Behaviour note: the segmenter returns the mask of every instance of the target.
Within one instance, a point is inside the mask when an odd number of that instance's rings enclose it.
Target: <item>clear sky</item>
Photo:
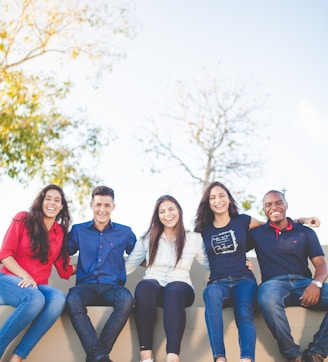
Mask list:
[[[270,117],[269,131],[271,138],[264,151],[269,156],[263,173],[245,183],[245,190],[261,198],[268,189],[286,189],[290,217],[318,215],[323,225],[316,231],[322,243],[328,244],[328,219],[326,187],[328,176],[327,158],[328,154],[328,50],[327,46],[328,26],[328,2],[324,0],[309,1],[305,0],[238,0],[136,0],[135,5],[135,15],[140,24],[137,37],[125,46],[126,58],[115,65],[112,73],[104,77],[97,91],[76,77],[74,98],[71,103],[72,107],[83,107],[87,109],[90,119],[107,125],[116,130],[118,138],[103,156],[103,161],[94,166],[107,184],[115,189],[117,206],[112,220],[130,225],[138,236],[147,228],[155,201],[162,194],[169,193],[177,198],[184,209],[186,224],[190,223],[200,198],[190,186],[165,173],[152,178],[146,171],[147,164],[135,136],[140,135],[153,108],[163,103],[163,95],[167,90],[167,84],[177,79],[189,79],[199,76],[203,68],[213,69],[219,64],[223,74],[232,75],[242,74],[257,82],[260,95],[269,94],[269,102],[265,115]],[[0,195],[2,202],[0,237],[4,233],[13,215],[18,211],[28,208],[41,186],[32,184],[28,190],[24,190],[15,182],[2,180]],[[79,215],[73,214],[74,222],[81,221]]]

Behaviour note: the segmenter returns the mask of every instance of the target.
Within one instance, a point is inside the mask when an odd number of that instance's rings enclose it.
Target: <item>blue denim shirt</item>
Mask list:
[[[74,225],[73,226],[69,235],[68,247],[70,256],[78,252],[78,261],[76,273],[76,284],[87,283],[98,283],[114,285],[124,285],[126,281],[126,275],[124,253],[130,254],[136,242],[136,237],[130,227],[116,223],[110,222],[102,232],[96,229],[93,220],[91,221]]]

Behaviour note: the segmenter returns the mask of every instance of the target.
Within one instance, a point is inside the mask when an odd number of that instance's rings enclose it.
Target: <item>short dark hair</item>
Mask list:
[[[264,202],[264,198],[265,199],[267,195],[274,193],[281,195],[284,201],[286,201],[286,198],[284,192],[277,190],[271,189],[273,190],[271,190],[267,192],[266,193],[263,197],[262,201]]]
[[[92,195],[91,199],[93,200],[96,195],[109,196],[111,196],[114,201],[114,193],[113,189],[110,188],[106,186],[102,185],[103,186],[99,186],[95,187],[93,191],[92,190]]]

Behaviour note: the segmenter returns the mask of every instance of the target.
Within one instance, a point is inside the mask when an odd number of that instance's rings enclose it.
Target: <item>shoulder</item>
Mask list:
[[[14,227],[20,227],[18,228],[26,227],[27,229],[27,222],[26,224],[28,214],[29,213],[25,211],[21,211],[14,215],[12,219],[11,224]]]
[[[317,237],[317,235],[315,231],[310,227],[309,226],[296,223],[293,223],[293,227],[300,232],[304,233],[306,237]]]
[[[251,216],[247,214],[240,214],[236,217],[239,217],[239,219],[244,220],[250,222],[251,218]]]
[[[145,248],[147,249],[149,248],[149,244],[150,240],[148,235],[144,236],[140,236],[137,240],[136,245],[141,245]]]
[[[28,212],[26,211],[21,211],[17,213],[13,218],[14,221],[25,221],[28,215]]]
[[[86,229],[90,227],[93,223],[93,221],[88,221],[86,222],[74,224],[72,226],[71,231],[76,231]]]
[[[268,224],[267,222],[263,224],[250,229],[249,232],[250,235],[255,235],[268,231],[270,231],[270,227],[269,229]]]
[[[129,226],[122,224],[114,222],[111,222],[112,227],[113,231],[114,229],[119,230],[123,230],[124,232],[124,230],[128,232],[132,232],[132,228]]]
[[[231,222],[236,225],[241,226],[241,225],[249,227],[251,220],[251,216],[250,216],[246,214],[239,214],[231,218]]]
[[[202,237],[200,233],[187,230],[186,233],[186,241],[188,242],[192,241],[197,242],[202,242]]]

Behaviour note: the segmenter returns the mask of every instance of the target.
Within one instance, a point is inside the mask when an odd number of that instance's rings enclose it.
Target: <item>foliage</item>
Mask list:
[[[87,0],[17,0],[9,1],[0,0],[0,57],[1,71],[16,67],[41,56],[49,55],[56,56],[57,61],[63,63],[80,58],[91,61],[91,66],[95,69],[111,69],[113,62],[125,55],[117,43],[124,38],[133,38],[135,31],[135,25],[129,21],[130,15],[129,6],[122,1],[116,0],[105,1],[101,0],[95,0],[91,2]]]
[[[125,53],[114,43],[122,38],[132,38],[134,34],[134,26],[129,21],[129,8],[123,2],[113,1],[94,1],[72,0],[68,1],[28,0],[0,1],[0,148],[2,156],[0,160],[0,177],[5,175],[26,185],[33,179],[37,178],[46,183],[54,182],[63,185],[73,185],[80,204],[99,178],[91,170],[107,144],[115,138],[111,129],[102,129],[85,119],[82,114],[67,115],[63,108],[63,102],[68,96],[72,88],[70,80],[62,77],[63,70],[71,62],[82,61],[89,62],[98,74],[105,70],[111,70],[113,63],[122,57]]]

